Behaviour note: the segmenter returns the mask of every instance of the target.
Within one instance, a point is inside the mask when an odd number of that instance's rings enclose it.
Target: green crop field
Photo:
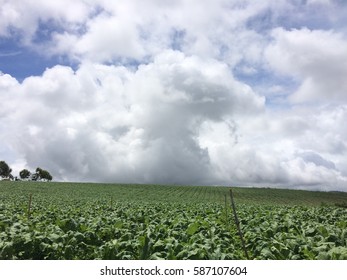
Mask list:
[[[166,186],[75,183],[11,182],[0,182],[0,259],[131,259],[246,259],[230,205],[229,187]],[[328,193],[291,190],[248,188],[233,188],[236,210],[245,242],[245,246],[250,259],[347,259],[347,193],[332,192]]]

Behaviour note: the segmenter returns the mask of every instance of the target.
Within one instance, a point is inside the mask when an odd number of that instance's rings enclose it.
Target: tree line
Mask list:
[[[19,175],[20,179],[17,178],[19,177],[14,177],[12,174],[12,170],[9,166],[5,161],[0,161],[0,177],[3,179],[12,180],[24,180],[43,181],[41,180],[51,181],[53,178],[49,172],[39,167],[36,168],[35,172],[30,172],[30,171],[26,169],[20,170]]]

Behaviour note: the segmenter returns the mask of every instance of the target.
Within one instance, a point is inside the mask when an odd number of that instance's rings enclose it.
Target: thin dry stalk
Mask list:
[[[249,256],[246,248],[245,243],[242,232],[240,227],[240,223],[236,212],[236,208],[233,197],[232,189],[230,189],[230,194],[232,210],[233,210],[235,223],[238,231],[238,233],[240,237],[242,245],[246,258],[247,259],[249,259]]]
[[[27,213],[28,219],[30,219],[31,211],[32,198],[32,194],[30,193],[29,197],[28,208],[28,212]]]

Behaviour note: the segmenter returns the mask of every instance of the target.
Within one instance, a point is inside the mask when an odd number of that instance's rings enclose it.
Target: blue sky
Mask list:
[[[28,50],[27,48],[23,47],[16,41],[11,38],[7,39],[1,39],[0,50],[0,67],[2,72],[9,74],[17,79],[21,81],[27,77],[32,76],[36,76],[40,75],[44,72],[46,68],[50,68],[59,63],[57,58],[46,57],[32,50]]]
[[[48,169],[56,180],[65,181],[127,182],[138,183],[262,186],[347,191],[347,131],[344,124],[347,114],[347,86],[345,77],[347,73],[347,30],[345,26],[347,7],[344,1],[330,0],[252,1],[236,0],[163,2],[154,0],[146,1],[63,0],[59,1],[13,1],[1,0],[0,5],[0,93],[2,104],[0,111],[0,159],[8,162],[16,176],[23,167],[33,170],[38,166]]]

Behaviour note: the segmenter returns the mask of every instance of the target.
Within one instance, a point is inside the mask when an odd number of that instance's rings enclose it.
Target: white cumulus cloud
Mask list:
[[[0,58],[0,160],[7,160],[16,173],[22,168],[34,169],[38,166],[48,169],[57,180],[183,184],[209,184],[273,186],[331,190],[347,190],[347,131],[344,126],[347,115],[347,70],[346,7],[338,1],[313,0],[309,1],[246,1],[242,0],[192,1],[144,1],[66,0],[62,1],[0,0],[0,42],[4,51]],[[49,62],[42,73],[23,77],[16,73],[27,60],[36,68],[38,57]]]

